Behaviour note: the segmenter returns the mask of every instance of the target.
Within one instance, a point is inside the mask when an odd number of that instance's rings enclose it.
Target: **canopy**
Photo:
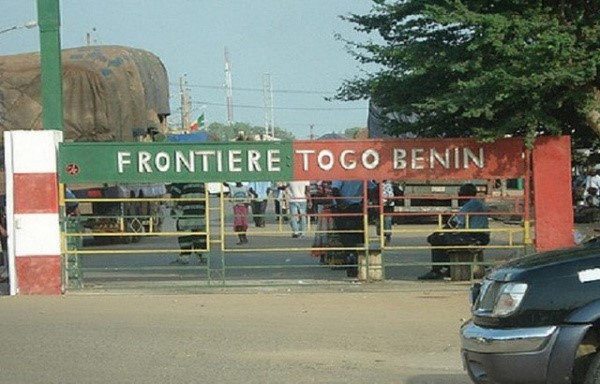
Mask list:
[[[165,67],[157,56],[144,50],[120,46],[88,46],[62,50],[63,95],[64,105],[64,140],[81,141],[133,141],[133,129],[154,127],[164,132],[166,116],[170,115],[168,78]],[[40,59],[39,53],[0,56],[0,131],[11,130],[29,130],[42,129],[42,121]]]

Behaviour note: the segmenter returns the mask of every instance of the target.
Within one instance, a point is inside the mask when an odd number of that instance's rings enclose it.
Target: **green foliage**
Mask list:
[[[250,124],[237,122],[232,125],[227,125],[214,122],[207,127],[207,130],[213,139],[217,141],[226,141],[233,140],[242,132],[247,137],[254,137],[265,133],[264,127],[252,126]],[[275,138],[283,140],[293,140],[294,138],[293,134],[285,130],[275,126]]]
[[[344,131],[344,136],[348,138],[356,138],[356,136],[360,133],[363,128],[359,127],[351,127],[353,128],[349,128]]]
[[[572,134],[584,142],[597,136],[586,124],[586,117],[592,112],[600,109],[595,94],[600,84],[598,73],[600,62],[600,1],[541,0],[524,2],[519,0],[373,0],[373,7],[368,15],[353,14],[342,18],[354,24],[355,29],[368,35],[371,39],[364,42],[345,41],[349,50],[360,63],[378,68],[363,77],[344,81],[336,97],[343,100],[370,99],[386,113],[395,115],[386,124],[387,132],[396,135],[410,132],[422,137],[475,137],[490,141],[506,135],[525,136],[530,143],[539,134]]]

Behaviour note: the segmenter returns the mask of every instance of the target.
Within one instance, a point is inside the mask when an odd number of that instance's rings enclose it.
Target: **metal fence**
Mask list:
[[[373,201],[354,214],[340,213],[325,204],[314,204],[306,215],[307,226],[302,236],[294,236],[289,222],[295,218],[284,212],[275,212],[276,198],[268,197],[266,212],[259,214],[249,211],[246,243],[239,241],[239,232],[234,229],[234,201],[222,191],[216,195],[205,194],[195,199],[172,198],[168,196],[115,198],[95,197],[82,197],[74,199],[61,199],[61,205],[77,203],[82,207],[112,205],[118,209],[107,209],[99,216],[92,209],[78,216],[63,215],[63,251],[65,287],[69,290],[84,289],[142,288],[159,289],[255,286],[341,284],[401,280],[412,280],[432,266],[430,254],[433,247],[425,240],[434,231],[456,231],[444,228],[447,217],[455,213],[453,208],[432,212],[403,211],[400,196],[394,210],[385,209],[381,199]],[[475,279],[481,269],[525,253],[531,240],[521,193],[502,196],[491,194],[483,196],[489,208],[491,242],[486,245],[454,247],[466,251],[467,258],[455,258],[448,264],[457,272],[452,275],[453,280]],[[188,215],[188,219],[206,223],[200,230],[178,230],[177,222],[185,217],[175,215],[174,208],[182,202],[194,202],[205,206],[204,215]],[[364,241],[352,247],[345,246],[340,239],[349,231],[335,227],[335,221],[348,220],[357,215],[361,217]],[[178,241],[182,236],[198,236],[207,238],[204,247],[194,249],[187,265],[173,264],[181,251]],[[260,215],[266,224],[258,227],[253,219]],[[346,253],[355,251],[357,257],[349,261]],[[440,198],[433,196],[420,196],[421,200]],[[393,222],[390,229],[385,228],[386,220]],[[153,208],[148,210],[138,209],[144,204]]]

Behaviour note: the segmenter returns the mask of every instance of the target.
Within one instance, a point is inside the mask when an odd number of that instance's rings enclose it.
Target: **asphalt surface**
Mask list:
[[[0,383],[20,384],[79,383],[331,383],[466,384],[470,382],[462,368],[458,334],[460,325],[468,316],[467,284],[415,283],[398,285],[388,290],[375,290],[354,285],[325,292],[303,292],[290,288],[279,290],[264,288],[246,289],[242,292],[225,291],[199,295],[142,293],[96,294],[68,294],[59,297],[25,296],[0,296]]]

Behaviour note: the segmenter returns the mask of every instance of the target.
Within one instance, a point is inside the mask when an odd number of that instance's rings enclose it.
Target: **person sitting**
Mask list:
[[[588,193],[585,199],[586,206],[591,207],[599,207],[600,203],[600,199],[598,193],[598,189],[594,187],[589,187],[587,190]]]
[[[590,223],[597,222],[600,218],[600,199],[598,195],[598,189],[594,187],[589,187],[586,192],[588,193],[585,197],[583,206],[578,206],[575,210],[574,215],[574,219],[576,223]]]
[[[472,245],[487,245],[490,241],[490,234],[488,230],[489,226],[486,206],[481,199],[476,198],[477,189],[474,184],[468,183],[461,186],[458,193],[459,197],[464,197],[469,199],[461,199],[462,206],[459,212],[450,219],[445,227],[446,229],[455,228],[457,232],[435,232],[426,239],[433,247],[431,251],[431,260],[434,264],[429,272],[417,278],[420,280],[437,280],[450,277],[450,270],[449,266],[441,264],[451,261],[447,252],[449,248],[439,248],[443,247]],[[469,231],[469,230],[481,229],[481,231]]]

